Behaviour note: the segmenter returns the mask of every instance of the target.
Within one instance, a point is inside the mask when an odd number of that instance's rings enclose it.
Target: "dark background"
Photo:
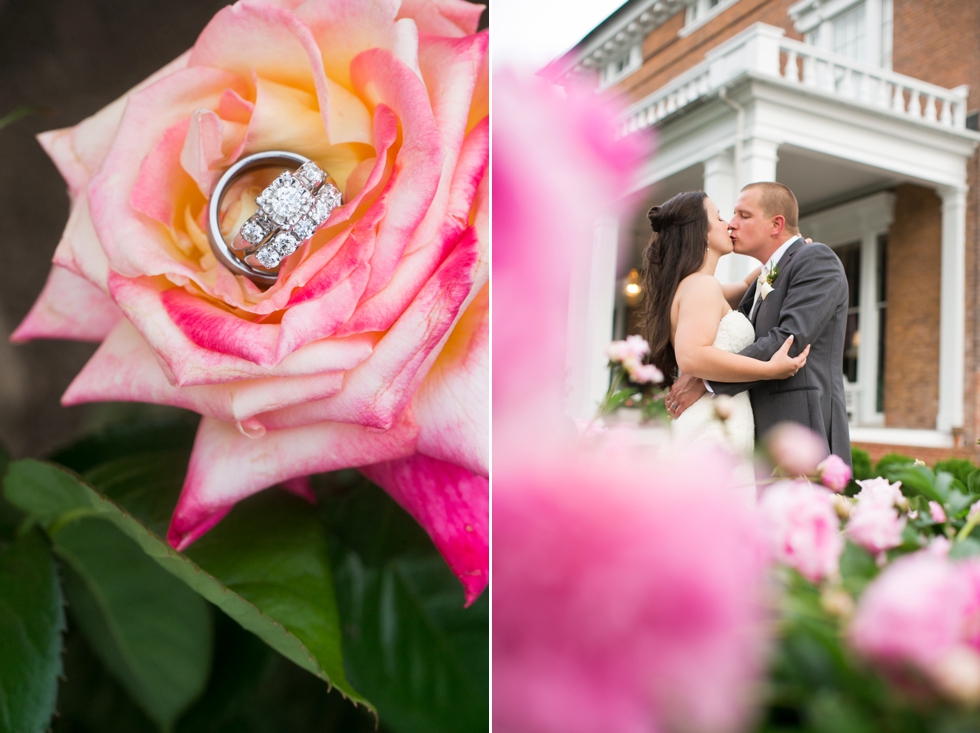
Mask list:
[[[0,0],[0,117],[26,104],[45,108],[0,130],[0,441],[15,457],[43,455],[81,433],[151,408],[128,405],[88,405],[64,408],[58,399],[94,351],[97,345],[66,341],[35,341],[15,346],[8,343],[9,334],[25,316],[45,283],[52,255],[68,217],[69,205],[65,182],[33,137],[39,132],[73,125],[93,114],[190,47],[209,20],[228,0]]]

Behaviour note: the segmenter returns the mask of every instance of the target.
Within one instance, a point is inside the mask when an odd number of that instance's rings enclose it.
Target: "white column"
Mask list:
[[[878,363],[877,353],[878,339],[877,281],[877,232],[864,231],[862,238],[860,265],[859,335],[860,341],[858,348],[858,384],[860,389],[855,420],[859,424],[868,424],[876,414]]]
[[[593,247],[590,260],[582,263],[588,270],[578,269],[574,272],[570,290],[567,373],[569,378],[567,411],[570,416],[583,419],[591,418],[605,394],[609,384],[608,360],[604,350],[613,337],[619,225],[615,217],[598,221],[594,231]]]
[[[751,137],[743,142],[742,151],[742,162],[740,168],[741,181],[739,181],[739,188],[754,182],[776,182],[776,173],[778,158],[778,143],[756,137]]]
[[[966,192],[965,188],[948,187],[939,190],[942,200],[942,239],[941,262],[939,383],[939,408],[937,416],[937,429],[943,431],[964,427],[965,301]]]
[[[736,192],[749,183],[760,182],[771,182],[776,181],[776,168],[778,160],[778,143],[755,137],[750,137],[742,143],[742,160],[738,172],[740,178]],[[754,259],[743,255],[733,255],[730,267],[729,279],[722,282],[730,282],[743,279],[760,263]]]

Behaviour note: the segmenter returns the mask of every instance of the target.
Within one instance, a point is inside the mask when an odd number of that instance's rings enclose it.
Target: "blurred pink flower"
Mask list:
[[[935,501],[929,501],[929,507],[930,515],[935,522],[940,523],[945,523],[947,520],[947,516],[941,504]]]
[[[625,343],[629,351],[629,353],[637,359],[642,360],[649,352],[649,344],[642,336],[636,335],[630,335],[625,339]]]
[[[765,440],[767,449],[772,460],[783,475],[794,477],[812,475],[816,472],[818,464],[829,454],[824,441],[807,427],[795,422],[784,422],[774,427],[768,434]]]
[[[961,639],[964,615],[968,602],[969,590],[959,579],[954,565],[929,553],[916,553],[896,560],[867,587],[860,600],[849,631],[854,648],[865,656],[885,665],[910,663],[925,670]]]
[[[862,480],[855,482],[861,487],[861,491],[855,496],[859,502],[870,503],[879,503],[889,506],[903,505],[905,499],[900,489],[901,482],[892,483],[882,477],[877,477],[872,479]]]
[[[838,493],[842,492],[847,486],[852,476],[852,469],[838,456],[832,453],[817,466],[817,473],[823,485]]]
[[[834,495],[827,490],[802,481],[784,481],[769,487],[762,496],[759,506],[765,532],[775,561],[794,569],[810,581],[816,583],[839,574],[839,560],[845,546],[834,502]]]
[[[494,505],[493,683],[495,728],[513,733],[636,733],[669,729],[731,731],[746,722],[764,656],[763,604],[765,561],[751,513],[733,487],[731,467],[722,456],[709,455],[654,462],[626,445],[613,430],[581,443],[563,414],[570,277],[574,263],[586,265],[596,220],[624,211],[623,195],[649,144],[640,134],[615,140],[615,113],[593,94],[563,96],[539,79],[522,80],[507,72],[494,77],[493,441]],[[643,358],[623,347],[622,360]]]
[[[852,509],[845,532],[848,538],[854,543],[872,553],[877,554],[901,545],[902,535],[907,519],[901,517],[893,505],[873,500],[859,500]]]
[[[513,733],[636,733],[669,730],[725,732],[739,729],[746,720],[764,656],[764,555],[750,507],[734,493],[730,469],[721,457],[708,454],[657,462],[622,456],[614,463],[601,454],[567,459],[541,470],[505,474],[494,469],[493,715],[495,728]]]
[[[663,375],[662,371],[652,364],[638,364],[632,363],[627,365],[627,370],[632,381],[640,384],[653,383],[659,383],[663,381]]]
[[[929,550],[898,559],[866,588],[849,629],[849,636],[855,649],[900,683],[915,682],[916,671],[940,692],[957,700],[975,702],[980,696],[980,642],[976,620],[980,605],[980,561],[950,561]]]
[[[512,72],[502,72],[494,77],[493,174],[493,364],[493,427],[495,463],[508,455],[541,448],[541,441],[562,432],[565,386],[569,291],[572,268],[577,263],[586,269],[596,223],[602,216],[621,214],[627,206],[622,199],[639,164],[650,153],[650,139],[641,134],[615,140],[616,110],[611,109],[592,93],[562,92],[541,79],[520,79]]]

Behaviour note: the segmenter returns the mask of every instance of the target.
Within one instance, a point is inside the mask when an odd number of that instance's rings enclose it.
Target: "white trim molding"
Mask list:
[[[850,431],[850,442],[855,443],[865,443],[928,448],[940,448],[945,449],[954,447],[954,440],[950,433],[930,430],[891,428],[859,427],[851,426]]]
[[[939,404],[937,419],[937,430],[948,431],[963,427],[965,388],[964,378],[965,346],[965,272],[967,188],[961,187],[945,187],[938,189],[942,199],[942,229],[940,307]]]

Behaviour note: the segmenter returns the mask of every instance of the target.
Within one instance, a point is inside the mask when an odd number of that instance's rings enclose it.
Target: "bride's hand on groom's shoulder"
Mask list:
[[[702,379],[688,375],[681,375],[664,396],[667,411],[671,418],[676,419],[690,406],[706,393],[707,389]]]

